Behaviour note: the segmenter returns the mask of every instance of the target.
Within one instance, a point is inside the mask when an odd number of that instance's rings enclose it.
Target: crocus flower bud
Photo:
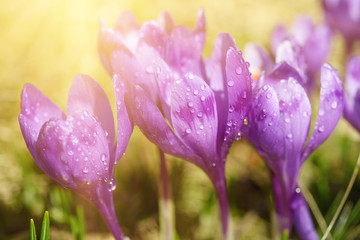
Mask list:
[[[311,120],[312,107],[306,92],[300,83],[301,77],[296,70],[283,62],[276,65],[271,72],[260,76],[264,79],[259,79],[259,84],[255,87],[249,113],[248,138],[265,159],[271,172],[275,204],[280,234],[284,230],[290,231],[293,223],[302,239],[319,239],[314,228],[306,203],[302,197],[301,190],[298,186],[298,177],[301,166],[311,152],[315,149],[330,136],[342,114],[344,104],[342,83],[336,71],[328,64],[323,65],[321,69],[321,79],[320,106],[312,135],[307,146],[305,144],[308,137]]]
[[[118,108],[118,112],[122,113],[123,123],[121,127],[126,129],[117,132],[123,134],[118,143],[114,146],[115,133],[113,116],[109,102],[102,88],[90,76],[78,75],[74,80],[70,90],[67,108],[67,116],[62,112],[60,108],[50,100],[34,86],[30,84],[25,84],[21,98],[21,112],[19,116],[19,124],[29,151],[38,165],[44,172],[63,186],[79,193],[92,202],[102,214],[114,235],[118,239],[122,239],[123,235],[117,220],[113,203],[113,192],[116,186],[114,175],[114,168],[118,158],[124,153],[132,128],[126,110]]]
[[[346,80],[346,98],[344,112],[344,116],[352,125],[355,128],[360,132],[360,56],[353,56],[349,61],[347,65],[345,80]]]

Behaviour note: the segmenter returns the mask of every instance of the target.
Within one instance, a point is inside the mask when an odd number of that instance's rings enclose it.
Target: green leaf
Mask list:
[[[289,234],[288,230],[284,230],[282,236],[281,235],[281,240],[288,240],[288,236]]]
[[[36,233],[35,225],[33,219],[30,219],[30,240],[37,240]]]
[[[82,206],[77,206],[76,211],[78,223],[79,233],[79,240],[81,240],[85,239],[86,227],[85,216],[84,211]]]
[[[41,233],[41,235],[40,240],[49,240],[50,238],[50,223],[48,210],[47,212],[46,210],[43,218]]]

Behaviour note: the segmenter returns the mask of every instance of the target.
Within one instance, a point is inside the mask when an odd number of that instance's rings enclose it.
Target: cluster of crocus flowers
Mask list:
[[[114,236],[119,240],[124,237],[116,216],[113,200],[113,192],[116,186],[114,175],[114,168],[119,159],[124,153],[132,130],[132,126],[126,111],[125,105],[121,103],[123,96],[117,95],[119,104],[117,109],[118,117],[117,143],[114,143],[115,137],[115,130],[113,116],[110,104],[103,89],[90,77],[85,75],[78,75],[74,80],[70,90],[66,116],[59,107],[50,100],[39,90],[34,86],[30,84],[25,85],[21,97],[21,112],[19,116],[19,123],[27,146],[32,156],[40,168],[48,175],[66,188],[76,191],[94,204],[103,216]]]
[[[193,31],[183,26],[175,26],[170,15],[163,13],[158,22],[147,22],[141,27],[135,21],[132,15],[126,14],[121,16],[119,22],[133,22],[132,27],[125,29],[116,25],[115,31],[103,25],[100,33],[99,42],[99,52],[103,64],[110,74],[114,74],[128,84],[132,94],[129,101],[131,112],[134,122],[150,140],[166,153],[179,157],[193,163],[205,171],[214,185],[218,199],[221,214],[223,239],[227,238],[229,215],[224,174],[226,157],[233,140],[240,138],[239,133],[247,115],[249,102],[251,95],[251,79],[247,64],[238,50],[233,39],[227,34],[220,34],[215,43],[211,58],[204,60],[202,56],[202,51],[205,40],[205,21],[202,10],[200,11],[197,25]],[[126,40],[132,37],[136,45],[130,45]]]
[[[215,42],[211,56],[205,60],[202,56],[205,39],[205,15],[200,9],[194,30],[175,25],[171,15],[165,12],[160,15],[158,21],[147,21],[142,26],[130,12],[121,14],[113,30],[102,22],[98,42],[99,53],[102,64],[112,78],[116,99],[118,128],[116,132],[110,104],[104,92],[94,80],[84,75],[77,76],[71,87],[66,115],[36,88],[29,84],[24,87],[19,120],[24,139],[35,161],[44,172],[67,188],[75,190],[94,203],[104,217],[115,237],[121,240],[123,236],[114,209],[112,192],[115,188],[114,171],[116,164],[124,153],[134,124],[138,126],[147,138],[164,152],[191,162],[202,169],[213,183],[218,200],[221,217],[223,239],[228,239],[229,211],[226,192],[225,171],[226,158],[230,147],[235,140],[247,137],[265,159],[270,169],[276,210],[280,232],[291,229],[293,224],[302,239],[313,240],[318,238],[305,200],[297,183],[301,166],[308,156],[330,136],[342,114],[344,106],[344,94],[338,74],[329,64],[324,64],[330,45],[330,30],[324,26],[317,27],[307,18],[299,18],[290,34],[282,27],[278,27],[273,36],[272,44],[275,60],[260,46],[252,45],[245,51],[250,64],[245,61],[230,34],[219,34]],[[349,61],[347,83],[350,87],[346,97],[345,116],[359,130],[359,75],[359,57]],[[313,112],[309,94],[313,89],[316,76],[321,69],[320,105],[312,135],[307,142]]]
[[[360,0],[322,0],[322,5],[325,19],[327,23],[331,28],[334,31],[340,32],[343,36],[346,42],[346,54],[349,56],[353,50],[354,44],[356,40],[360,40]]]

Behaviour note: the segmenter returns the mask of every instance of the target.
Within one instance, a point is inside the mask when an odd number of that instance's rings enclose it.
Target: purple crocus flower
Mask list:
[[[312,20],[306,16],[299,16],[295,21],[290,29],[286,30],[285,26],[281,25],[277,26],[272,34],[271,43],[271,49],[274,55],[279,55],[279,51],[278,48],[283,41],[288,40],[292,42],[293,51],[302,59],[299,67],[304,71],[303,80],[305,83],[304,87],[310,92],[314,89],[317,75],[319,72],[322,65],[325,61],[330,50],[331,44],[331,30],[325,25],[315,26]],[[299,69],[297,69],[300,73]]]
[[[241,53],[237,50],[234,42],[228,34],[221,34],[216,41],[212,56],[206,63],[206,68],[208,75],[198,75],[191,71],[185,74],[181,75],[174,71],[162,60],[158,61],[155,68],[155,73],[162,95],[160,106],[151,100],[150,96],[143,88],[136,86],[134,90],[135,96],[133,110],[134,120],[145,135],[161,149],[165,152],[190,161],[204,170],[211,180],[215,188],[220,208],[223,227],[223,238],[227,239],[228,218],[229,218],[225,179],[224,174],[226,157],[230,146],[235,139],[240,138],[239,134],[248,110],[248,101],[251,95],[251,79],[247,64],[243,59]]]
[[[125,100],[118,89],[117,99],[118,127],[117,133],[118,139],[116,144],[114,143],[115,135],[114,121],[110,105],[104,91],[91,77],[84,75],[77,75],[74,80],[70,90],[67,108],[67,115],[56,105],[34,86],[30,84],[25,84],[21,97],[21,112],[19,116],[19,124],[27,146],[31,154],[38,165],[45,173],[65,187],[75,191],[89,200],[96,206],[103,216],[116,239],[123,239],[123,234],[118,223],[113,202],[113,192],[116,186],[114,175],[114,168],[118,160],[124,153],[132,131],[132,127],[124,104],[120,104]]]
[[[154,21],[147,22],[141,27],[137,24],[124,24],[128,22],[135,23],[134,18],[127,14],[121,16],[119,22],[126,26],[131,26],[131,30],[116,26],[115,31],[103,26],[99,36],[99,50],[102,63],[110,74],[115,74],[115,78],[126,82],[132,90],[133,94],[127,103],[132,105],[132,114],[135,122],[150,141],[156,144],[162,151],[187,160],[195,164],[205,171],[215,186],[220,208],[223,225],[222,229],[224,240],[227,236],[228,222],[229,216],[224,171],[226,155],[232,142],[237,138],[248,110],[248,101],[251,95],[251,87],[250,74],[247,66],[230,35],[222,34],[216,40],[212,56],[204,62],[202,52],[205,40],[205,23],[204,14],[200,10],[198,20],[193,32],[184,26],[175,26],[171,16],[166,13],[162,14],[158,22]],[[136,45],[129,45],[126,39],[131,36],[136,36]]]
[[[322,6],[324,11],[325,19],[327,23],[333,30],[338,31],[344,36],[346,43],[347,55],[350,56],[355,41],[360,39],[360,0],[322,0]]]
[[[346,76],[346,96],[345,101],[344,116],[352,125],[355,128],[360,132],[360,56],[353,56],[349,61],[347,65]]]
[[[306,145],[306,141],[308,137],[311,120],[312,107],[306,92],[300,83],[302,82],[300,74],[292,67],[283,61],[275,66],[272,71],[262,75],[254,84],[253,96],[249,113],[247,137],[265,159],[270,170],[279,229],[280,233],[286,230],[290,231],[293,223],[302,239],[310,240],[319,239],[314,228],[309,211],[298,184],[298,176],[302,164],[313,151],[330,136],[342,114],[344,104],[342,83],[336,71],[328,64],[324,64],[321,69],[320,105],[312,136]]]

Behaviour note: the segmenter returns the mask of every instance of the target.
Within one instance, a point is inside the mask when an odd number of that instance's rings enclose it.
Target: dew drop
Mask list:
[[[318,129],[319,134],[320,133],[324,132],[325,128],[323,124],[322,127],[321,125]]]
[[[187,130],[186,128],[186,133],[189,134],[191,133],[191,129],[189,127]]]
[[[188,79],[193,80],[194,79],[194,75],[191,73],[188,74]]]
[[[202,118],[203,117],[203,113],[202,112],[198,112],[197,116],[199,117],[197,118]]]
[[[216,163],[212,163],[212,167],[216,167]]]
[[[188,102],[188,104],[187,104],[189,108],[193,107],[194,103],[193,105],[193,102]]]
[[[236,74],[240,75],[242,73],[242,69],[239,65],[239,67],[237,67],[235,71],[236,73]]]
[[[260,114],[259,114],[257,119],[260,121],[264,120],[266,118],[266,114],[264,110],[261,110]]]
[[[199,127],[200,130],[203,130],[204,128],[203,124],[202,126],[201,124]]]
[[[241,93],[241,97],[244,99],[248,98],[247,97],[247,93],[248,92],[244,91]]]
[[[336,109],[338,105],[337,101],[333,101],[331,105],[331,108],[335,110]]]
[[[228,81],[227,85],[230,87],[234,86],[234,81],[230,80],[232,81]]]
[[[103,155],[102,153],[100,157],[102,162],[105,162],[106,160],[106,156],[103,152]]]
[[[203,102],[205,101],[205,96],[201,96],[200,100]]]
[[[269,91],[266,95],[266,98],[269,99],[273,96],[272,95]]]
[[[301,190],[298,186],[295,190],[296,193],[300,193],[301,191]]]
[[[88,168],[86,166],[83,170],[84,175],[85,174],[89,172]]]
[[[198,90],[194,90],[193,93],[196,97],[199,93],[199,91]]]
[[[68,150],[68,155],[72,156],[74,153],[71,149],[69,152]]]
[[[325,113],[323,109],[319,109],[319,114],[318,112],[319,116],[323,116]]]
[[[203,85],[205,84],[201,85],[201,90],[204,91],[205,89],[205,85]]]
[[[287,133],[287,138],[290,139],[292,139],[293,136],[290,132],[288,135]]]

